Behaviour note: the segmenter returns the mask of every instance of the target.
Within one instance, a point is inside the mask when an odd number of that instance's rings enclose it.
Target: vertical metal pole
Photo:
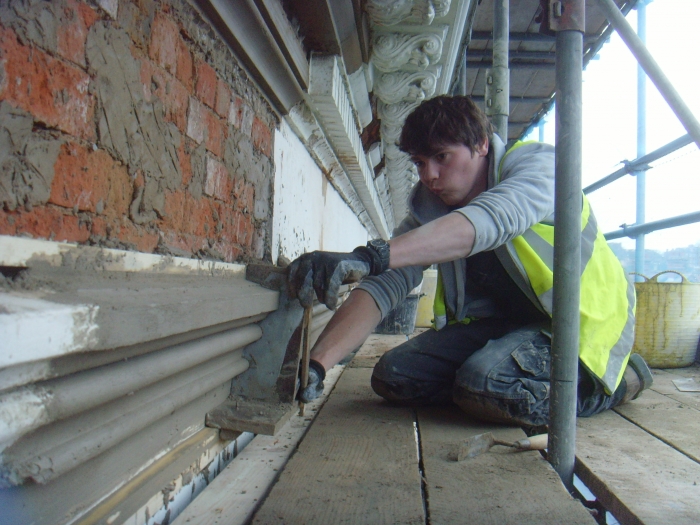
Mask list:
[[[509,71],[508,67],[509,55],[509,0],[494,0],[493,52],[493,63],[491,68],[487,70],[485,93],[486,113],[490,118],[498,134],[506,144],[508,139],[509,93]]]
[[[468,94],[467,91],[467,49],[465,48],[462,65],[460,77],[460,94],[465,96]]]
[[[637,80],[637,158],[640,158],[646,154],[646,81],[647,77],[642,66],[638,63]],[[646,170],[634,172],[636,179],[636,225],[645,223]],[[635,273],[640,274],[635,277],[638,282],[644,279],[640,276],[645,273],[644,263],[645,255],[645,234],[639,234],[635,240]],[[640,0],[637,7],[637,14],[638,22],[637,33],[642,44],[646,45],[646,0]]]
[[[557,31],[556,44],[556,81],[555,204],[554,275],[553,302],[550,425],[549,460],[568,489],[572,490],[575,453],[579,334],[580,279],[581,247],[580,242],[582,199],[581,177],[582,173],[582,71],[584,0],[565,0],[561,2],[550,2],[550,8],[557,3],[561,18],[555,26]]]

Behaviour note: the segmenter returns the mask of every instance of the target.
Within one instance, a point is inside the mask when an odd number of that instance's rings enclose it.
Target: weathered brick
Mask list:
[[[157,64],[175,76],[177,70],[178,56],[178,41],[180,40],[179,31],[177,24],[162,13],[158,13],[153,22],[151,32],[151,39],[149,47],[149,57]]]
[[[233,244],[230,239],[223,239],[215,242],[212,247],[223,255],[226,262],[235,262],[241,254],[242,250]]]
[[[215,108],[217,91],[217,76],[215,70],[205,62],[197,59],[196,64],[196,77],[197,75],[195,91],[197,98],[212,109]]]
[[[233,188],[233,181],[226,168],[222,163],[210,156],[207,156],[207,174],[204,193],[210,196],[226,202],[230,202]]]
[[[152,253],[158,245],[159,237],[158,233],[134,224],[127,217],[115,218],[108,218],[100,216],[94,216],[92,220],[90,231],[92,235],[102,237],[108,240],[115,240],[134,245],[137,251],[148,253]]]
[[[131,183],[125,166],[115,160],[104,150],[91,150],[72,141],[63,145],[54,166],[54,174],[49,202],[63,207],[83,211],[95,212],[115,217],[127,215],[131,194]]]
[[[221,118],[226,118],[228,117],[231,105],[231,90],[227,84],[222,80],[218,80],[217,86],[215,111]]]
[[[189,93],[192,93],[193,77],[193,62],[191,54],[187,45],[181,37],[177,40],[177,67],[176,76],[182,83]]]
[[[229,116],[229,123],[239,130],[245,135],[249,135],[251,134],[254,115],[252,108],[240,97],[235,97],[233,103],[230,107]]]
[[[254,188],[252,184],[246,183],[246,184],[237,201],[238,208],[245,213],[253,213],[254,209],[254,194],[255,196]]]
[[[0,86],[0,100],[6,100],[11,104],[32,114],[36,120],[75,136],[91,141],[95,141],[94,108],[94,100],[88,91],[90,79],[86,73],[33,47],[21,45],[13,31],[5,28],[0,28],[0,60],[4,66],[4,81]]]
[[[182,140],[179,148],[178,149],[178,158],[181,169],[182,175],[182,187],[187,187],[192,179],[193,175],[191,160],[191,154],[190,154],[186,144],[186,140]]]
[[[216,208],[209,198],[195,199],[188,191],[176,191],[174,192],[166,192],[165,201],[165,216],[160,222],[161,231],[177,234],[187,234],[198,238],[197,246],[203,246],[207,236],[214,233],[216,226],[214,215]]]
[[[36,207],[30,212],[22,210],[11,212],[0,210],[0,234],[17,235],[28,234],[35,238],[49,239],[68,242],[86,242],[90,235],[90,231],[86,223],[82,223],[78,217],[59,208],[51,206]]]
[[[184,85],[174,77],[155,66],[147,58],[141,59],[141,80],[144,90],[144,96],[148,101],[152,101],[155,96],[162,101],[166,120],[173,122],[184,134],[187,124],[187,112],[189,99],[189,95],[188,91]]]
[[[93,9],[86,5],[72,0],[67,0],[67,6],[64,12],[64,16],[68,19],[68,23],[59,24],[57,28],[57,49],[59,54],[68,60],[85,67],[86,66],[85,53],[85,44],[89,27],[94,23],[98,16]]]
[[[187,131],[187,135],[198,143],[205,142],[207,150],[219,157],[223,156],[224,143],[226,136],[226,126],[212,111],[207,108],[195,98],[190,97],[189,104]]]
[[[269,157],[272,155],[272,134],[270,128],[260,119],[256,116],[253,120],[252,127],[252,140],[255,147],[264,154]]]
[[[244,247],[250,247],[252,240],[254,230],[254,226],[252,216],[244,214],[242,214],[238,222],[237,237],[238,244]]]

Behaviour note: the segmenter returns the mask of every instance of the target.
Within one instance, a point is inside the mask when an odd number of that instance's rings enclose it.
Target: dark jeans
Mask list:
[[[550,359],[551,345],[549,337],[542,332],[540,325],[519,326],[500,319],[482,319],[467,325],[460,324],[450,325],[439,331],[429,330],[386,353],[375,366],[372,378],[372,387],[377,394],[392,402],[415,406],[455,403],[468,414],[490,421],[530,426],[548,425],[550,389]],[[612,396],[607,395],[601,384],[579,365],[578,402],[577,411],[578,417],[586,417],[616,406],[624,395],[626,388],[624,381]]]

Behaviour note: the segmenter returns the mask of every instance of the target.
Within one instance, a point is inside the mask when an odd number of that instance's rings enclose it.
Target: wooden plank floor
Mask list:
[[[670,370],[654,370],[654,385],[636,400],[591,418],[578,420],[577,444],[577,474],[621,524],[699,524],[700,520],[700,392],[681,392],[673,383],[674,379],[693,378],[700,384],[700,369],[697,365],[689,368]]]
[[[331,395],[255,517],[252,523],[266,525],[274,523],[289,524],[359,524],[403,524],[420,525],[425,524],[412,413],[411,409],[390,407],[374,394],[369,386],[371,369],[365,368],[345,369]]]
[[[460,442],[471,436],[490,431],[499,439],[511,441],[526,437],[520,428],[491,425],[470,420],[456,408],[439,409],[432,407],[417,410],[427,491],[427,499],[431,525],[444,525],[466,523],[475,525],[530,524],[595,524],[595,520],[579,501],[571,497],[565,489],[558,475],[538,451],[518,451],[505,447],[496,446],[486,453],[457,462],[448,457],[449,452]]]
[[[373,335],[368,340],[341,377],[329,399],[253,520],[257,524],[355,523],[360,524],[452,524],[456,523],[485,524],[595,523],[587,510],[567,493],[553,469],[537,452],[513,453],[499,447],[476,458],[457,462],[448,458],[448,452],[469,436],[492,430],[501,438],[516,439],[525,436],[520,429],[481,424],[469,420],[456,409],[410,409],[391,406],[373,393],[370,386],[371,367],[386,350],[404,341],[406,337]],[[421,463],[419,459],[414,422],[420,430]]]

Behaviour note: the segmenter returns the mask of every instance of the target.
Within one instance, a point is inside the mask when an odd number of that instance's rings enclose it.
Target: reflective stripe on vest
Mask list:
[[[633,285],[627,278],[622,267],[598,227],[587,198],[582,195],[581,236],[581,276],[579,357],[584,366],[600,379],[608,393],[613,392],[620,383],[631,351],[634,335],[635,294]],[[514,249],[508,252],[517,257],[516,263],[523,269],[542,307],[551,317],[553,308],[553,288],[554,228],[552,224],[538,223],[510,242]]]

